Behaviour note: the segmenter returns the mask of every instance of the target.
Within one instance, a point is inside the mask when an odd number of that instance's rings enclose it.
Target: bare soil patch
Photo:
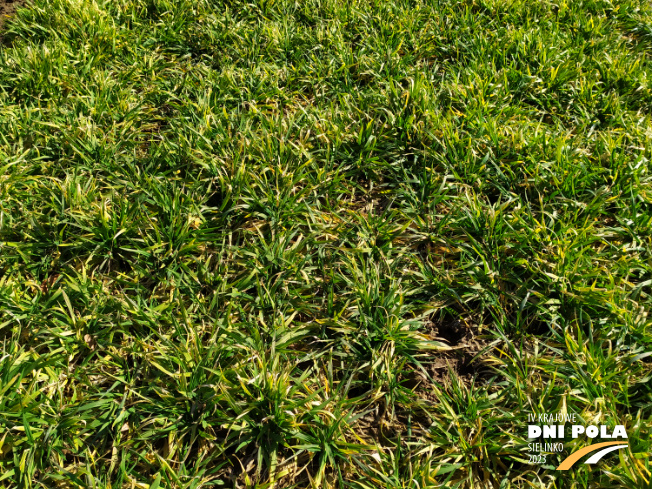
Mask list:
[[[486,341],[477,337],[475,333],[474,328],[456,319],[428,323],[426,326],[431,336],[450,345],[453,349],[447,352],[441,352],[429,365],[429,373],[435,381],[447,384],[452,371],[459,378],[466,382],[470,381],[475,377],[481,378],[489,373],[481,359],[476,357],[486,345]]]
[[[5,21],[14,14],[17,8],[23,4],[25,0],[0,0],[0,40],[2,39],[3,35],[1,31],[4,26]]]

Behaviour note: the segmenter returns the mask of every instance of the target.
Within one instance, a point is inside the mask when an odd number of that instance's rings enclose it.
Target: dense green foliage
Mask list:
[[[652,320],[648,316],[652,291],[652,84],[652,5],[644,0],[326,0],[241,2],[237,0],[34,0],[6,23],[0,69],[0,487],[158,488],[249,487],[427,488],[432,487],[649,487],[652,405]],[[627,426],[630,447],[591,467],[582,465],[564,474],[553,470],[569,452],[550,455],[542,466],[528,464],[526,414],[575,412],[583,421]]]

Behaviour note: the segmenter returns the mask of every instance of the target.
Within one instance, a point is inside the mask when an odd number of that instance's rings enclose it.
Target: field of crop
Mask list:
[[[652,296],[652,3],[640,0],[203,0],[31,0],[3,22],[0,52],[0,488],[393,488],[650,488],[652,477]],[[547,453],[545,463],[529,463],[527,415],[545,413],[574,413],[584,424],[625,425],[629,445],[593,465],[579,464],[568,472],[555,471],[562,458],[592,440],[568,438],[563,453]]]

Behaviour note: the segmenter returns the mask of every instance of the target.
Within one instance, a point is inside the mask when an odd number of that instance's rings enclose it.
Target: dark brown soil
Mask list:
[[[451,371],[455,373],[457,377],[466,382],[476,377],[482,378],[489,373],[480,358],[475,358],[483,349],[486,345],[486,341],[476,336],[474,328],[456,319],[427,323],[426,326],[432,338],[447,343],[453,349],[446,352],[440,352],[428,365],[427,369],[434,380],[447,385]]]
[[[4,24],[8,17],[12,16],[17,8],[24,3],[25,0],[0,0],[0,39],[2,39],[2,29]]]

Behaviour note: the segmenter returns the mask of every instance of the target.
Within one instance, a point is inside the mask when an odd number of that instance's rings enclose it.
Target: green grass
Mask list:
[[[651,485],[652,371],[652,250],[652,5],[644,0],[384,0],[259,0],[33,0],[6,23],[0,65],[0,488],[419,488],[643,488]],[[528,464],[526,414],[572,412],[588,423],[626,424],[630,447],[592,467],[582,464],[564,474],[553,469],[581,439],[540,466]]]

